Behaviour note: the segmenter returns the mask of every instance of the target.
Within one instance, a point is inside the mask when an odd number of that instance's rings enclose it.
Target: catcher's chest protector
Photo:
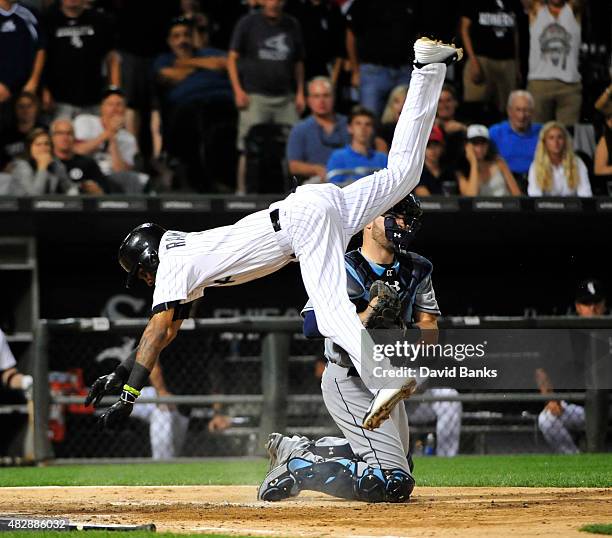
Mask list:
[[[374,281],[381,280],[397,291],[402,304],[402,319],[407,322],[411,322],[412,308],[411,308],[418,285],[427,276],[427,272],[418,263],[414,263],[412,258],[408,256],[396,256],[397,263],[388,268],[380,266],[384,271],[380,274],[376,272],[370,263],[359,251],[355,250],[347,253],[345,257],[346,261],[354,270],[364,290],[363,295],[355,301],[358,312],[364,311],[370,301],[369,290]]]

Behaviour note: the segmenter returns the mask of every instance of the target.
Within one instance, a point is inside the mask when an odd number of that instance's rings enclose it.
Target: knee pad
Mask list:
[[[369,468],[356,480],[355,487],[355,492],[358,499],[368,502],[407,502],[413,490],[415,483],[414,479],[407,473],[401,469],[389,470],[384,470]]]
[[[385,492],[385,502],[407,502],[414,488],[415,482],[412,476],[400,469],[393,470],[388,470],[384,471],[386,479]]]

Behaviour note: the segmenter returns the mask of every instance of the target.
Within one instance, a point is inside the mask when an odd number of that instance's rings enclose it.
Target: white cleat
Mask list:
[[[363,421],[363,427],[368,430],[373,430],[379,427],[386,421],[397,404],[401,401],[410,397],[415,391],[417,387],[417,382],[415,378],[411,378],[406,381],[402,387],[395,389],[380,389],[373,399]]]
[[[462,59],[463,55],[463,49],[455,47],[454,45],[445,43],[425,37],[421,37],[414,42],[415,66],[418,67],[434,63],[442,63],[449,64]]]

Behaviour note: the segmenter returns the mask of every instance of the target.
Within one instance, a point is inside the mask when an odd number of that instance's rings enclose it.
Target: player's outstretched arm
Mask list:
[[[142,389],[146,383],[153,368],[157,362],[161,351],[170,344],[175,337],[183,320],[173,320],[174,314],[174,308],[153,315],[149,321],[142,335],[136,354],[136,361],[127,382],[123,387],[123,391],[119,400],[102,415],[100,419],[104,427],[113,428],[121,425],[130,414],[134,404]]]

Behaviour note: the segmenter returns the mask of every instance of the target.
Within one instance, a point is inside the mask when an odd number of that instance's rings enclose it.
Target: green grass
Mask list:
[[[584,454],[575,456],[545,455],[490,456],[461,456],[454,458],[421,457],[415,459],[415,476],[418,486],[500,486],[553,487],[612,487],[612,454]],[[160,463],[56,466],[40,467],[6,468],[0,471],[0,486],[82,485],[257,485],[266,474],[267,460],[233,460],[214,460],[192,463],[164,464]]]
[[[612,535],[612,524],[591,524],[581,527],[579,530],[581,531],[598,534],[607,535]]]

